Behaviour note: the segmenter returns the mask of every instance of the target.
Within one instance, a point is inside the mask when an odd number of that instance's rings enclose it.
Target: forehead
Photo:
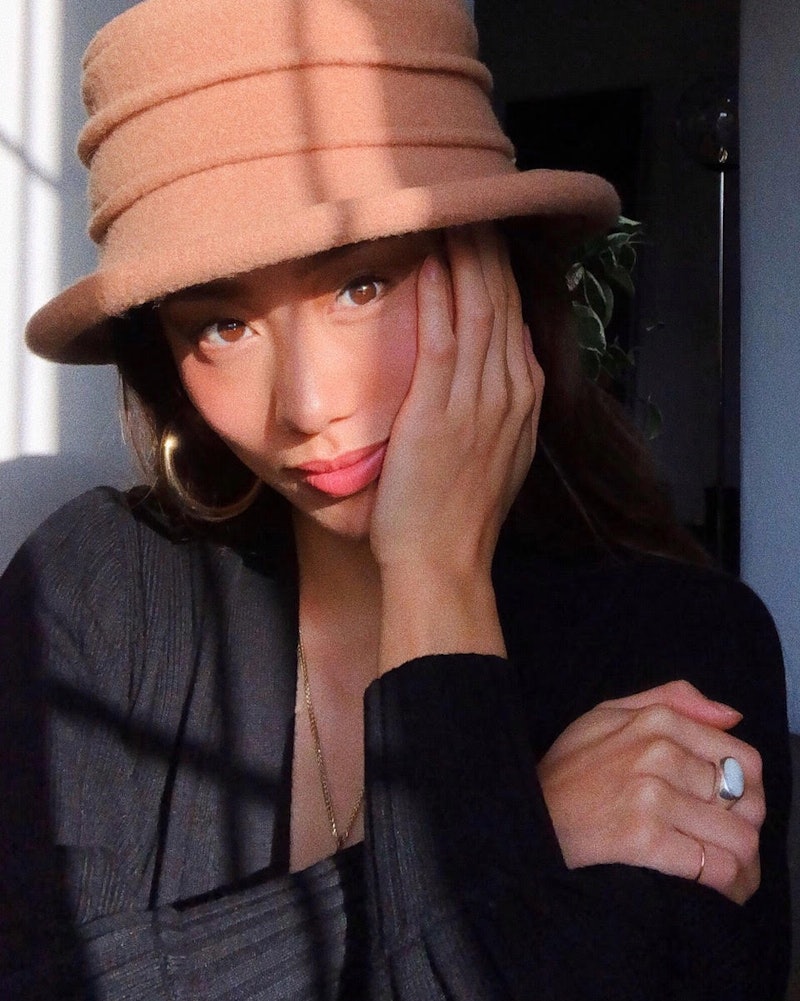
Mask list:
[[[309,257],[266,266],[240,275],[215,279],[194,285],[165,297],[163,304],[233,298],[248,294],[257,286],[283,290],[287,292],[319,277],[333,276],[360,268],[401,267],[410,265],[441,247],[443,238],[439,231],[428,231],[350,244],[321,252]]]

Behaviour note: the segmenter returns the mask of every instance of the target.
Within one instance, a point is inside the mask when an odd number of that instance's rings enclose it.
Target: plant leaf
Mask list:
[[[602,288],[605,306],[605,312],[600,314],[600,317],[604,327],[607,328],[613,315],[614,306],[615,302],[614,293],[609,283],[603,280],[599,280],[599,283]]]
[[[613,380],[621,380],[629,369],[633,367],[634,361],[630,353],[626,353],[616,342],[609,345],[602,359],[602,367]]]
[[[607,276],[609,276],[619,266],[616,252],[612,247],[607,247],[597,256]]]
[[[605,330],[610,319],[611,311],[609,307],[609,295],[611,299],[611,304],[613,308],[613,294],[608,284],[598,278],[587,268],[584,273],[583,286],[584,297],[587,304],[599,318]]]
[[[614,283],[624,290],[627,294],[632,296],[634,293],[634,285],[630,274],[628,270],[619,263],[612,267],[606,267],[606,274],[609,281]]]
[[[645,402],[645,408],[643,434],[647,440],[653,440],[661,434],[663,426],[663,418],[660,409],[648,398]]]
[[[618,257],[619,266],[625,268],[628,272],[632,272],[635,266],[637,259],[637,253],[634,247],[629,243],[619,248]]]
[[[566,277],[567,288],[570,293],[574,293],[581,283],[583,279],[585,269],[583,264],[577,262],[569,268]]]
[[[579,345],[582,349],[594,351],[601,353],[606,350],[606,341],[604,328],[600,318],[592,308],[579,302],[574,302],[572,306],[576,319],[576,331]]]
[[[619,216],[615,228],[619,230],[629,231],[629,230],[637,232],[637,235],[641,233],[643,229],[642,223],[623,216]]]
[[[611,248],[617,251],[621,248],[627,246],[631,241],[631,235],[626,232],[615,232],[608,235],[606,239],[607,245]]]

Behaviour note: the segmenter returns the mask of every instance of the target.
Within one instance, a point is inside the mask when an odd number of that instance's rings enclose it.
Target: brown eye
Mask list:
[[[227,319],[221,321],[217,321],[204,327],[199,334],[199,341],[214,347],[237,343],[252,334],[244,322],[234,319]]]
[[[377,279],[369,279],[359,278],[341,291],[340,298],[344,305],[351,307],[365,306],[376,299],[382,290],[383,282]]]

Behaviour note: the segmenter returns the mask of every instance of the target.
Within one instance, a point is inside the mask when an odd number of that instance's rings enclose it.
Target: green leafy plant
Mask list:
[[[585,373],[595,381],[619,382],[636,363],[633,351],[625,351],[617,340],[609,341],[607,332],[615,308],[615,296],[618,292],[634,295],[633,271],[637,260],[636,246],[643,241],[642,223],[620,216],[616,225],[609,233],[588,240],[578,248],[566,275],[567,286],[571,296],[582,363]],[[661,432],[662,418],[658,407],[649,399],[638,401],[644,409],[643,430],[647,438],[654,438]]]

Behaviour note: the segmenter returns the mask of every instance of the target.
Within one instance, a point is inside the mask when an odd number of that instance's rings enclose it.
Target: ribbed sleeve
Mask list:
[[[453,656],[420,659],[387,674],[367,692],[368,783],[370,798],[367,834],[371,919],[379,938],[379,958],[390,997],[405,1001],[421,998],[460,1001],[514,999],[662,997],[651,977],[663,961],[660,949],[653,949],[654,934],[661,930],[661,908],[649,874],[631,879],[634,871],[610,866],[577,874],[566,870],[537,781],[517,673],[511,664],[493,657]],[[641,908],[625,897],[624,886],[640,896]]]
[[[358,920],[362,907],[361,851],[350,850],[296,875],[276,878],[261,886],[225,894],[219,899],[187,908],[162,907],[152,911],[98,919],[80,929],[97,996],[116,999],[169,998],[178,1001],[238,1001],[243,998],[300,1000],[337,998],[349,980],[356,998],[365,979],[365,939],[363,922]],[[357,925],[359,936],[348,930],[348,921]]]
[[[3,999],[107,999],[111,1001],[235,1001],[246,999],[301,1001],[346,997],[361,998],[366,977],[366,937],[362,914],[361,850],[350,850],[296,875],[273,879],[263,886],[227,893],[217,900],[183,910],[168,906],[149,911],[118,912],[78,925],[78,946],[84,960],[80,972],[74,968],[73,959],[52,936],[47,939],[48,954],[33,954],[34,936],[28,937],[15,957],[6,956],[6,968],[0,980]]]

